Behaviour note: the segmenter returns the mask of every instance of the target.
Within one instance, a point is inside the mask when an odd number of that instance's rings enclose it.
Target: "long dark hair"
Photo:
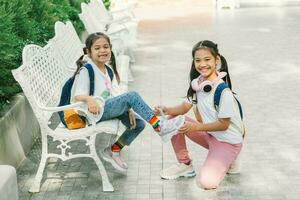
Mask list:
[[[91,48],[94,43],[97,39],[102,38],[106,39],[110,46],[110,50],[111,48],[112,50],[112,45],[109,38],[106,34],[99,32],[91,34],[86,38],[85,45],[86,46],[83,50],[83,54],[84,53],[76,62],[77,66],[76,72],[75,70],[74,76],[80,72],[81,67],[87,62],[83,60],[84,55],[85,55],[89,52],[91,52]],[[111,57],[109,63],[112,68],[118,82],[119,83],[120,83],[120,79],[119,74],[117,70],[115,56],[113,52],[111,51]]]
[[[197,101],[196,99],[193,99],[193,97],[196,92],[192,89],[191,85],[191,81],[199,76],[201,74],[195,69],[194,59],[196,51],[200,49],[208,49],[211,53],[215,59],[219,56],[221,60],[221,67],[219,71],[222,72],[226,72],[227,74],[223,79],[228,85],[230,89],[232,88],[227,62],[225,58],[220,54],[217,46],[218,45],[213,42],[208,40],[204,40],[199,42],[195,45],[194,46],[192,50],[192,56],[193,60],[191,66],[189,78],[190,78],[190,82],[189,87],[187,92],[187,96],[188,100],[194,103],[198,102]]]

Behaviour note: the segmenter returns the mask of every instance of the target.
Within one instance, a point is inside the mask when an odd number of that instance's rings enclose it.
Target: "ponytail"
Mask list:
[[[199,76],[200,74],[196,69],[193,61],[192,63],[190,72],[189,77],[190,80],[188,81],[190,82],[189,87],[187,92],[187,96],[186,96],[189,101],[194,104],[198,102],[197,101],[195,97],[196,91],[192,89],[191,85],[191,81]]]
[[[223,79],[224,82],[227,83],[228,86],[231,90],[232,88],[232,86],[230,77],[227,63],[226,59],[221,55],[219,54],[221,61],[221,65],[220,72],[226,72],[227,74]]]
[[[85,47],[84,46],[83,51],[84,54],[80,56],[80,57],[76,62],[77,68],[73,76],[74,77],[78,74],[81,68],[85,63],[86,65],[86,60],[85,62],[84,57],[87,53],[87,48]]]
[[[111,57],[109,63],[112,68],[118,82],[119,83],[120,83],[120,79],[119,74],[117,70],[115,56],[112,50],[111,53]]]

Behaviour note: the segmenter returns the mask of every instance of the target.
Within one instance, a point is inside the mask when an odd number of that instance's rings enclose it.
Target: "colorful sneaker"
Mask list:
[[[114,168],[119,171],[124,172],[128,169],[128,165],[127,164],[121,157],[120,152],[112,152],[110,146],[106,148],[105,148],[102,154],[103,159],[108,162],[111,163]]]
[[[186,165],[182,163],[180,163],[172,166],[162,171],[162,173],[160,175],[162,179],[164,179],[171,180],[176,179],[180,177],[188,177],[188,178],[196,176],[196,174],[193,168],[192,164],[188,165]]]
[[[176,134],[177,134],[178,129],[184,124],[185,120],[185,116],[181,115],[180,115],[171,119],[167,119],[163,118],[161,120],[161,125],[160,123],[161,129],[160,133],[159,131],[158,133],[161,137],[163,141],[164,142],[168,141]]]
[[[230,166],[229,171],[228,169],[227,174],[239,174],[240,172],[240,164],[237,158],[234,162],[233,160],[233,162]]]

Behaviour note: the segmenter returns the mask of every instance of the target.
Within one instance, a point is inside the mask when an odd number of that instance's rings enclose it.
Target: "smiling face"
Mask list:
[[[219,61],[219,57],[218,56],[216,57],[213,56],[209,49],[203,48],[204,49],[199,49],[195,51],[194,57],[194,61],[195,69],[207,80],[213,80],[216,76],[217,78],[216,67]]]
[[[96,39],[92,45],[89,51],[89,55],[91,59],[92,59],[94,63],[98,65],[98,64],[103,65],[108,61],[110,60],[111,54],[111,47],[109,43],[106,38],[101,37],[97,39]]]

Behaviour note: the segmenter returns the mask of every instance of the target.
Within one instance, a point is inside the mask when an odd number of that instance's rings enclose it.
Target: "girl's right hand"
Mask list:
[[[93,97],[90,97],[87,99],[88,111],[94,114],[99,114],[100,112],[100,107],[96,101]]]
[[[165,114],[167,114],[167,110],[166,106],[158,105],[160,106],[155,106],[154,109],[154,115],[159,116],[162,114],[161,111]]]

